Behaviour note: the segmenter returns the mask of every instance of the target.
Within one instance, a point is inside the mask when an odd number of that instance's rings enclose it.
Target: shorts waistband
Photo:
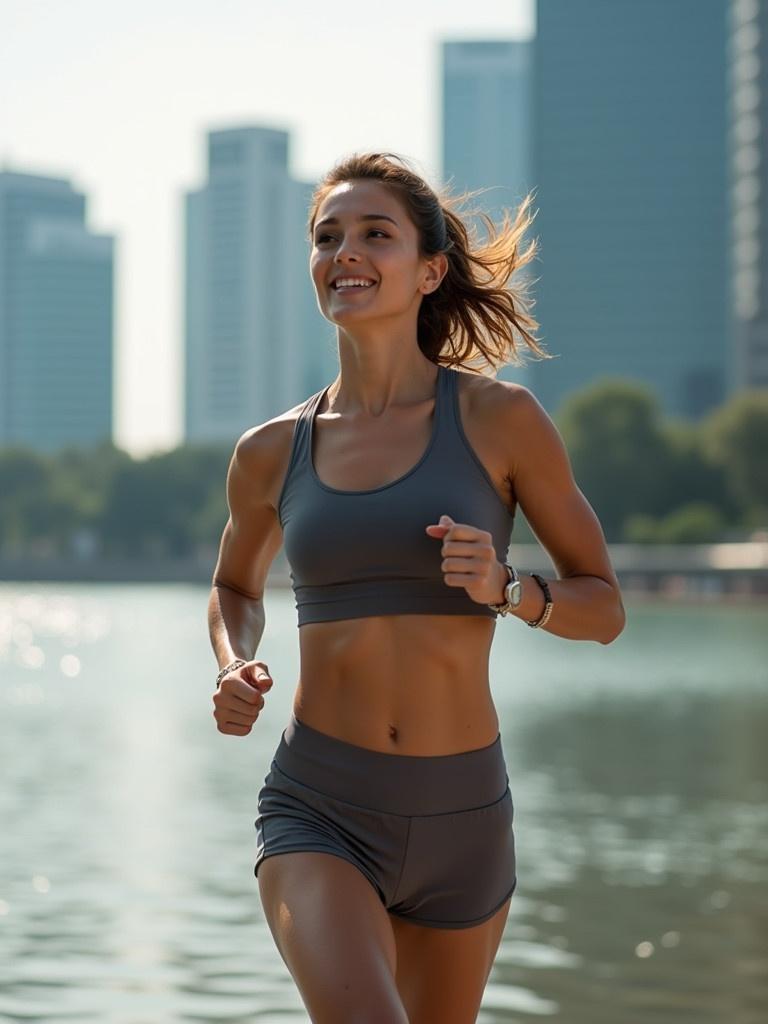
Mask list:
[[[498,801],[506,791],[508,780],[500,733],[492,744],[482,748],[448,755],[422,756],[392,754],[373,750],[346,742],[316,730],[300,720],[292,713],[273,758],[278,768],[293,779],[337,799],[389,813],[412,815],[447,813],[480,807]]]

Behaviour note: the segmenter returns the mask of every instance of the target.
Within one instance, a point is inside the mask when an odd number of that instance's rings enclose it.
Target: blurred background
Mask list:
[[[600,518],[626,600],[628,627],[610,647],[564,640],[504,619],[496,631],[491,672],[515,802],[520,881],[479,1020],[581,1024],[683,1021],[753,1024],[768,1013],[768,462],[768,0],[520,0],[469,6],[450,0],[349,9],[223,0],[214,5],[136,2],[124,10],[85,0],[62,5],[5,0],[0,50],[0,1021],[305,1021],[301,1003],[264,922],[252,869],[256,796],[288,716],[298,669],[296,618],[283,552],[275,559],[265,600],[268,625],[257,656],[268,662],[276,683],[251,737],[217,734],[210,704],[215,668],[204,617],[226,509],[226,466],[239,434],[321,390],[338,372],[334,327],[321,317],[308,273],[307,203],[318,178],[342,156],[361,149],[392,150],[410,159],[432,184],[481,191],[470,204],[498,221],[533,189],[539,257],[523,271],[544,345],[556,358],[498,371],[532,390],[562,431],[578,483]],[[509,552],[521,567],[556,574],[520,511]]]

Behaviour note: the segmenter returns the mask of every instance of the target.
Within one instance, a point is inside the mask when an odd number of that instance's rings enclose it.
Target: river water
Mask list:
[[[293,982],[275,947],[262,913],[254,873],[256,797],[289,714],[299,664],[295,612],[291,591],[267,592],[267,627],[257,656],[268,663],[275,682],[261,716],[248,737],[225,736],[216,730],[211,699],[216,668],[206,632],[207,587],[181,584],[3,584],[0,594],[0,1021],[141,1024],[188,1022],[291,1024],[309,1019]],[[566,641],[509,619],[498,620],[490,672],[514,802],[519,882],[478,1021],[574,1024],[762,1024],[768,1017],[768,617],[764,606],[684,606],[628,602],[628,627],[612,645]]]

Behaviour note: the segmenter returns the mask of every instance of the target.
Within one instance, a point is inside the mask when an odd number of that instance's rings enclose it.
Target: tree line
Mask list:
[[[664,417],[652,392],[644,385],[623,379],[606,378],[570,397],[553,417],[568,450],[576,482],[597,513],[608,542],[697,543],[746,539],[768,526],[768,389],[741,392],[695,423]],[[136,459],[108,441],[89,448],[68,447],[46,455],[22,446],[0,448],[0,556],[80,555],[143,558],[178,558],[215,553],[228,516],[225,482],[235,438],[231,444],[184,444],[170,451]],[[514,538],[519,542],[534,539],[521,509],[516,516]]]

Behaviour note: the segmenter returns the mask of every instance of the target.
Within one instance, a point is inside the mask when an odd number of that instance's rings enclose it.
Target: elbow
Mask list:
[[[599,642],[604,645],[612,643],[623,631],[626,624],[626,614],[621,597],[617,595],[616,600],[612,606],[609,613],[605,618],[605,623],[610,625],[610,630],[599,638]]]

